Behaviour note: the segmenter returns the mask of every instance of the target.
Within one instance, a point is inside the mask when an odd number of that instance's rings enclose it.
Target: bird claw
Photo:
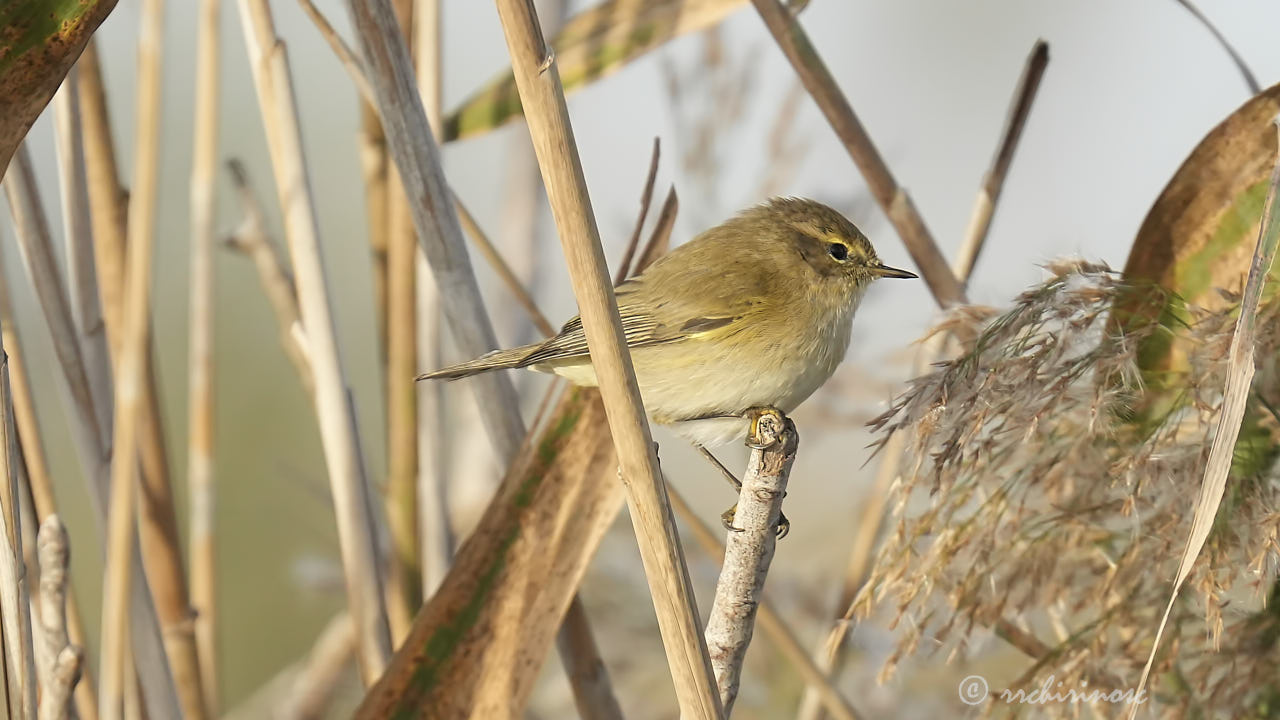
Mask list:
[[[734,523],[737,507],[736,502],[732,507],[725,511],[721,515],[721,522],[724,528],[731,532],[743,532],[743,528],[736,527]],[[776,540],[781,540],[789,534],[791,526],[789,519],[780,511],[777,525],[775,529],[775,536]]]
[[[754,407],[749,409],[744,413],[744,417],[749,420],[749,427],[746,439],[746,444],[749,448],[757,450],[767,449],[779,442],[787,425],[787,417],[779,410],[772,407]]]

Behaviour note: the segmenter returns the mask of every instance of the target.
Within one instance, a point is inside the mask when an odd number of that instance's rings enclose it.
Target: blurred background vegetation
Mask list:
[[[1154,199],[1199,140],[1251,94],[1227,54],[1204,26],[1174,0],[1074,3],[1041,0],[988,0],[966,3],[814,0],[802,21],[900,182],[908,188],[947,257],[955,254],[1029,47],[1039,37],[1050,42],[1052,58],[969,290],[971,301],[999,305],[1042,277],[1041,262],[1073,253],[1120,268]],[[615,263],[632,229],[655,135],[663,144],[657,187],[675,186],[681,197],[674,244],[775,193],[813,197],[843,210],[873,239],[887,264],[911,268],[907,253],[755,12],[745,4],[712,30],[681,37],[569,97],[572,119],[607,254]],[[323,457],[310,403],[280,346],[276,321],[250,261],[225,249],[216,254],[217,477],[223,707],[262,717],[251,696],[282,668],[302,656],[345,599]],[[855,323],[853,348],[838,375],[794,416],[805,437],[786,502],[793,533],[778,547],[769,592],[809,647],[817,647],[834,611],[863,500],[875,472],[865,422],[881,412],[910,373],[911,345],[935,319],[936,307],[924,285],[872,289]],[[387,471],[382,370],[358,145],[359,99],[348,76],[298,4],[281,0],[271,3],[290,54],[343,354],[353,391],[369,475],[381,486]],[[196,4],[173,1],[166,10],[160,188],[153,290],[154,329],[165,424],[175,478],[185,469],[189,203]],[[573,299],[521,122],[444,146],[445,174],[554,322],[574,314]],[[667,717],[674,706],[634,541],[624,517],[596,556],[581,593],[591,615],[611,619],[595,625],[621,701],[637,717]],[[74,574],[90,639],[98,637],[101,578],[95,518],[85,500],[47,332],[5,223],[0,234],[62,514],[71,532]],[[959,711],[954,684],[975,663],[995,668],[1020,657],[993,638],[948,667],[942,655],[924,658],[883,686],[873,678],[897,641],[882,624],[860,624],[841,686],[865,708],[898,717],[934,717]],[[219,157],[242,160],[263,204],[273,240],[283,242],[265,141],[234,4],[224,3]],[[493,3],[443,1],[444,108],[453,108],[504,70],[509,61]],[[97,33],[123,177],[130,177],[138,1],[122,0]],[[1280,77],[1273,28],[1280,26],[1280,6],[1261,0],[1201,5],[1266,88]],[[777,655],[758,649],[749,658],[748,676],[769,682],[744,685],[735,718],[791,716],[804,686]],[[720,480],[685,444],[659,433],[665,468],[703,516],[713,520],[726,503]],[[452,494],[460,522],[475,514],[498,477],[486,443],[458,436]],[[533,330],[485,262],[474,263],[504,346],[528,340]],[[56,218],[57,177],[48,111],[27,138],[48,212]],[[531,712],[540,717],[566,717],[572,706],[557,671],[546,671]],[[229,177],[221,173],[217,190],[217,228],[230,233],[242,217]],[[708,608],[717,568],[703,557],[690,556],[701,608]],[[316,2],[342,35],[352,37],[344,3]],[[527,417],[546,384],[543,378],[519,378]],[[544,24],[591,4],[539,2]],[[332,712],[345,715],[359,696],[353,671]],[[470,395],[450,385],[450,405],[466,413]],[[735,448],[724,455],[737,468],[746,453]]]

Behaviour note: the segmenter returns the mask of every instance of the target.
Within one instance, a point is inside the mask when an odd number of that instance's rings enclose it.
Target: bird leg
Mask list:
[[[753,408],[744,415],[752,422],[747,438],[747,446],[756,449],[762,449],[772,446],[780,438],[782,429],[786,427],[786,418],[781,412],[773,408]],[[721,474],[736,492],[741,493],[742,482],[705,447],[694,443],[695,448],[718,469]],[[721,514],[722,525],[730,532],[742,531],[733,524],[737,506],[736,502],[732,507]],[[789,533],[790,521],[785,515],[780,513],[777,530],[777,538],[781,539]]]

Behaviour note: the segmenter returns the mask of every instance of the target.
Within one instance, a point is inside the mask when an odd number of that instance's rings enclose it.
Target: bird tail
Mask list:
[[[440,379],[449,380],[455,380],[494,370],[518,368],[526,366],[525,360],[539,345],[529,345],[507,350],[496,350],[469,361],[416,376],[416,380]]]

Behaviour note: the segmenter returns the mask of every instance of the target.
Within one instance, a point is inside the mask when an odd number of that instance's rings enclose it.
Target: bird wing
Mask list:
[[[699,299],[697,313],[685,303],[673,301],[670,297],[654,302],[649,301],[646,284],[639,277],[619,285],[616,292],[625,342],[630,349],[689,340],[709,333],[729,329],[749,312],[755,303],[751,299],[704,292]],[[521,362],[522,366],[584,358],[589,353],[581,317],[575,316],[562,327],[559,333],[532,352]],[[698,297],[676,293],[674,297]]]

